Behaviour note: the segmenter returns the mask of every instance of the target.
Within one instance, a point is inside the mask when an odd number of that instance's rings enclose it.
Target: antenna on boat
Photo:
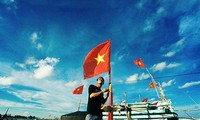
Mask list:
[[[125,91],[124,94],[124,99],[127,103],[127,95]]]

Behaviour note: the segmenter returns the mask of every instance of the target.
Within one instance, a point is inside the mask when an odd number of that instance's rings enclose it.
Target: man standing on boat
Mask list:
[[[109,90],[110,89],[106,88],[102,90],[101,89],[101,88],[104,83],[104,79],[103,77],[99,77],[97,80],[96,86],[94,85],[90,85],[88,91],[89,95],[88,96],[87,114],[85,120],[103,120],[103,118],[101,117],[103,117],[101,108],[102,104],[104,104],[106,101],[109,95]],[[107,94],[106,98],[104,98],[104,94],[102,93],[104,93],[107,92]]]

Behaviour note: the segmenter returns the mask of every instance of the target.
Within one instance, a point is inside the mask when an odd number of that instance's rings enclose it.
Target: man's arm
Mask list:
[[[106,88],[103,90],[98,92],[94,92],[90,94],[90,98],[93,98],[98,96],[102,94],[103,93],[107,92],[107,91],[110,89]]]
[[[108,96],[109,98],[109,91],[108,91],[106,96],[103,100],[103,104],[105,104],[105,101],[106,103]]]

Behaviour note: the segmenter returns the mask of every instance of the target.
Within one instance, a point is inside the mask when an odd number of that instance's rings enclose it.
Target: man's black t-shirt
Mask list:
[[[90,114],[101,116],[102,116],[102,114],[101,105],[105,103],[105,100],[103,96],[103,92],[102,94],[96,97],[92,98],[88,97],[88,98],[87,113]],[[97,87],[93,85],[90,85],[89,88],[89,97],[90,95],[90,94],[94,92],[98,92],[102,90]]]

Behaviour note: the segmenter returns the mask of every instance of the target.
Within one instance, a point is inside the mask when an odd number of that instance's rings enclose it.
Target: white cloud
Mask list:
[[[166,87],[171,86],[174,82],[176,80],[172,79],[174,80],[171,80],[167,82],[162,82],[162,87]]]
[[[40,39],[41,39],[42,35],[41,32],[34,32],[30,35],[30,39],[33,45],[37,50],[41,50],[43,47],[43,45],[37,41]]]
[[[154,21],[152,20],[146,20],[144,24],[143,31],[146,32],[154,30],[155,25],[154,27]]]
[[[141,75],[135,74],[131,76],[130,76],[126,79],[126,83],[137,83],[138,80],[142,80],[146,79],[150,77],[148,74],[142,73]]]
[[[33,57],[29,57],[25,62],[25,64],[32,65],[37,63],[37,60]]]
[[[7,91],[8,93],[13,95],[24,101],[26,101],[26,103],[19,103],[10,101],[0,101],[3,104],[5,102],[5,107],[7,107],[11,106],[11,108],[14,106],[19,108],[19,109],[23,108],[24,109],[30,110],[37,109],[48,110],[56,112],[60,112],[58,114],[60,115],[61,113],[68,112],[75,110],[79,100],[76,96],[73,96],[71,92],[73,91],[75,83],[79,84],[81,82],[80,81],[73,80],[75,81],[70,84],[71,85],[65,86],[66,81],[62,80],[50,80],[46,79],[42,81],[35,80],[35,78],[30,76],[33,76],[33,73],[29,71],[17,71],[13,70],[12,74],[8,77],[1,77],[0,80],[0,86],[4,85],[8,85],[17,84],[21,86],[25,86],[36,89],[37,90],[27,90],[25,89],[19,90],[16,88],[8,89]],[[10,82],[5,83],[4,81],[2,84],[2,80],[9,80]],[[73,108],[71,109],[66,111],[66,108]],[[22,114],[23,112],[21,113],[15,113],[18,114]],[[28,104],[27,103],[27,102],[32,102]],[[84,95],[87,93],[83,93]]]
[[[30,113],[26,111],[27,112],[22,113],[24,114],[22,115],[27,117],[30,116]]]
[[[78,81],[72,81],[68,82],[64,85],[67,87],[73,87],[77,85],[78,83]]]
[[[36,41],[36,40],[40,39],[38,37],[38,33],[37,32],[33,32],[30,37],[30,38],[34,44]]]
[[[46,58],[41,60],[34,66],[38,67],[48,65],[55,66],[59,61],[60,60],[56,58],[52,58],[48,57]]]
[[[39,50],[41,50],[43,48],[42,44],[38,43],[36,48]]]
[[[180,40],[173,44],[169,47],[167,47],[167,50],[169,50],[166,54],[162,55],[166,57],[171,57],[175,55],[176,53],[181,51],[185,46],[186,45],[186,41],[184,38]]]
[[[54,67],[59,61],[59,59],[53,58],[46,57],[48,58],[44,59],[43,59],[39,61],[39,62],[35,64],[35,68],[36,67],[38,68],[34,70],[34,77],[37,79],[41,79],[51,76],[53,73]]]
[[[160,62],[162,63],[155,64],[150,68],[154,71],[153,72],[157,71],[161,71],[165,69],[168,69],[180,66],[182,64],[177,63],[173,62],[175,63],[171,63],[167,65],[167,63],[165,62]]]
[[[175,55],[177,53],[174,51],[170,51],[164,55],[163,56],[167,57],[171,57]]]
[[[166,69],[167,64],[166,66],[166,62],[160,62],[162,63],[154,64],[152,68],[154,72],[157,71],[162,71],[165,67]]]
[[[158,14],[156,15],[161,15],[165,14],[166,11],[164,7],[159,7],[156,12]]]
[[[16,63],[17,67],[18,65],[19,67],[24,69],[25,68],[25,64],[20,63]]]
[[[5,107],[9,108],[14,106],[17,107],[21,107],[19,108],[23,107],[28,108],[32,108],[37,107],[32,104],[24,104],[10,101],[6,100],[4,100],[0,99],[1,107]]]
[[[121,80],[117,80],[117,83],[123,83],[124,81],[120,79]]]
[[[15,78],[11,77],[0,77],[0,86],[3,85],[4,86],[11,85],[15,83]]]
[[[172,68],[180,66],[182,64],[176,63],[171,63],[167,65],[167,68]]]
[[[118,50],[115,54],[116,55],[114,55],[116,59],[120,61],[121,60],[127,57],[128,57],[129,53],[126,47],[127,46],[124,46],[119,49]]]
[[[122,55],[118,57],[118,60],[123,60],[121,59],[125,56]]]
[[[152,14],[149,18],[146,19],[143,26],[143,30],[144,32],[148,32],[153,31],[156,27],[156,22],[163,18],[163,17],[167,15],[167,10],[166,12],[165,7],[162,7],[162,6],[158,8],[156,12]],[[140,5],[139,3],[138,5]]]
[[[188,82],[184,84],[184,85],[179,87],[179,89],[181,89],[193,86],[198,85],[200,85],[200,81],[195,81],[197,82]]]
[[[130,76],[126,79],[126,83],[137,83],[138,78],[138,74],[133,74],[135,75]]]
[[[200,39],[199,41],[200,36],[199,33],[200,25],[199,21],[200,17],[200,11],[196,11],[192,14],[185,15],[180,19],[179,28],[179,35],[187,39],[188,40],[187,47],[190,49],[194,49],[192,48],[197,47],[197,49],[200,43]]]
[[[40,79],[48,77],[52,75],[53,71],[54,68],[52,66],[48,65],[43,65],[39,67],[39,68],[34,71],[34,76],[36,79]]]
[[[139,77],[139,80],[148,79],[150,77],[149,74],[142,73]]]

